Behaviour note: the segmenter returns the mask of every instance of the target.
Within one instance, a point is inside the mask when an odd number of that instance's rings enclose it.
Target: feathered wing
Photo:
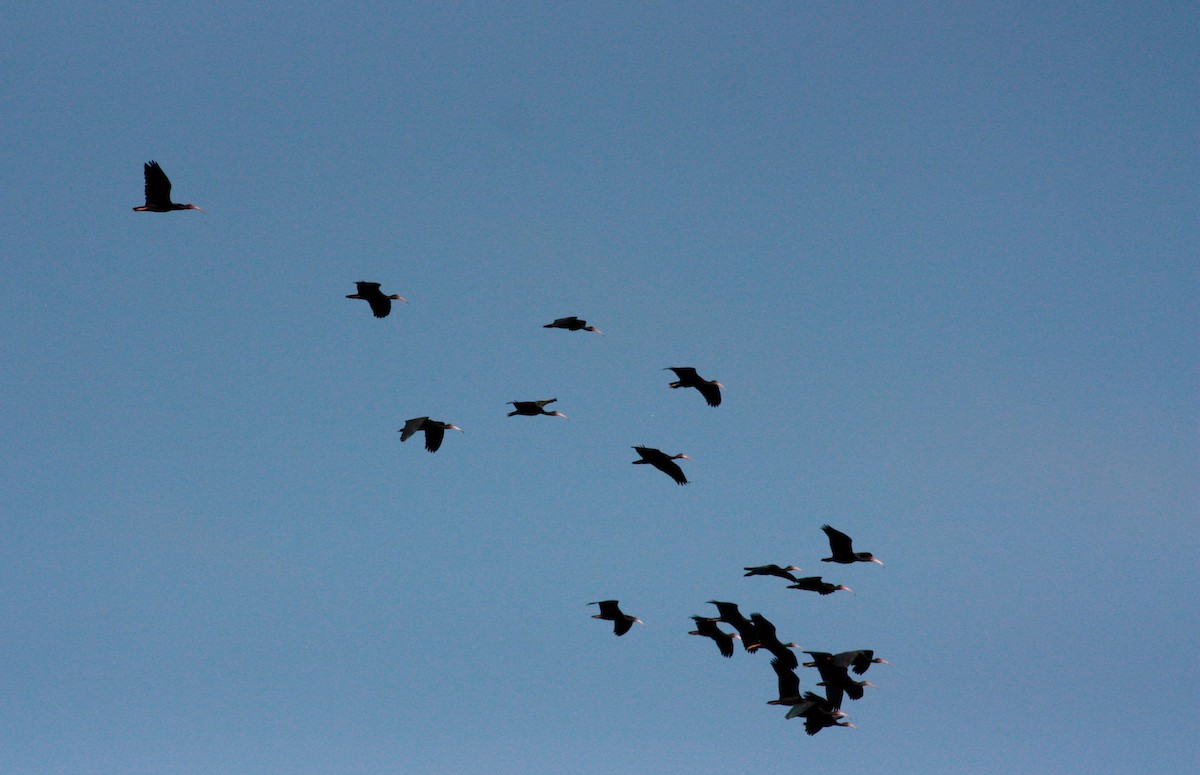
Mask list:
[[[168,178],[156,161],[153,160],[144,164],[145,191],[146,206],[165,207],[169,205],[172,185]]]
[[[401,430],[401,441],[403,442],[422,429],[424,424],[428,419],[427,415],[407,420],[404,426]]]
[[[425,446],[426,450],[432,453],[437,451],[440,447],[443,441],[445,434],[445,429],[443,425],[439,423],[426,423],[424,428],[425,434]]]
[[[668,475],[679,485],[687,485],[688,481],[679,465],[669,458],[653,463],[654,466]]]
[[[701,381],[695,385],[696,389],[700,392],[710,407],[718,407],[721,403],[721,392],[719,387],[714,383]]]
[[[389,316],[392,306],[392,300],[383,294],[376,288],[375,292],[366,297],[372,310],[373,315],[377,318],[383,318]]]
[[[837,530],[826,524],[821,527],[827,536],[830,544],[831,552],[834,557],[849,555],[853,555],[852,544],[852,539],[847,535]]]

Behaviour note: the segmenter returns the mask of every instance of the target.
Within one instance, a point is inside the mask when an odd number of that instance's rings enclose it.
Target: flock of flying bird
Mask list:
[[[863,696],[863,687],[875,684],[850,678],[849,671],[862,676],[873,663],[889,664],[868,649],[838,653],[805,651],[813,660],[802,665],[818,668],[825,697],[812,692],[801,693],[795,642],[781,643],[774,625],[760,613],[753,613],[748,619],[741,614],[736,603],[710,600],[718,612],[718,617],[691,616],[697,628],[688,634],[712,638],[722,656],[730,659],[734,652],[733,639],[741,639],[744,650],[752,654],[762,649],[772,654],[771,664],[777,676],[779,696],[767,704],[789,706],[786,718],[804,717],[806,734],[812,735],[829,726],[853,727],[840,707],[844,695],[855,701]],[[203,210],[195,205],[175,203],[171,199],[171,183],[157,162],[151,161],[144,164],[145,204],[132,209],[139,212],[168,212],[178,210]],[[816,592],[824,596],[840,590],[853,592],[849,587],[824,581],[821,576],[797,577],[791,573],[801,569],[796,566],[765,565],[744,568],[746,576],[775,576],[791,582],[787,588]],[[464,431],[456,425],[422,416],[407,420],[400,432],[402,442],[423,431],[426,451],[436,452],[442,444],[447,430]],[[668,367],[677,376],[669,388],[695,388],[711,408],[720,406],[722,383],[702,378],[693,367]],[[633,446],[640,458],[632,463],[649,465],[665,473],[680,486],[689,483],[676,460],[689,458],[684,454],[669,455],[653,447]],[[850,536],[824,524],[832,555],[821,561],[845,564],[860,562],[883,563],[868,552],[854,552]],[[397,294],[384,295],[380,283],[357,281],[357,291],[345,298],[367,301],[376,319],[389,316],[393,301],[409,302]],[[617,599],[593,602],[600,610],[593,618],[611,621],[616,636],[625,635],[640,619],[622,612]],[[550,416],[568,418],[561,411],[545,409],[558,399],[508,402],[514,407],[508,416]],[[556,319],[542,327],[604,334],[575,316]],[[732,633],[721,630],[717,623],[726,623],[735,629]]]
[[[744,650],[752,654],[762,649],[772,654],[771,665],[776,675],[779,696],[767,704],[788,706],[787,719],[804,717],[806,733],[811,736],[828,727],[858,727],[843,719],[847,716],[841,709],[844,696],[856,701],[864,696],[864,686],[876,686],[868,681],[851,678],[850,671],[862,676],[872,664],[890,664],[867,649],[842,652],[803,651],[813,659],[802,666],[817,668],[821,681],[816,685],[825,689],[825,696],[810,691],[802,693],[797,669],[800,663],[793,650],[800,647],[796,642],[781,642],[773,623],[759,612],[745,618],[735,602],[708,600],[718,609],[715,617],[692,615],[696,628],[688,634],[711,638],[724,658],[731,658],[734,653],[733,639],[741,640]],[[788,588],[817,592],[823,596],[838,590],[852,591],[849,587],[827,583],[819,576],[798,578],[791,573],[801,567],[772,565],[744,567],[744,576],[775,576],[792,582]],[[851,537],[827,525],[821,527],[828,538],[831,556],[821,561],[845,564],[862,562],[884,564],[870,552],[854,552]],[[641,619],[623,612],[617,599],[590,603],[599,606],[600,612],[592,618],[613,621],[614,635],[621,636],[629,632],[634,623],[643,623]],[[719,622],[730,625],[735,632],[727,632],[718,627]]]

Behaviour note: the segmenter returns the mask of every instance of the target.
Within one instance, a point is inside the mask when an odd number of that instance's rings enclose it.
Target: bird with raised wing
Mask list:
[[[576,331],[582,330],[597,333],[603,335],[603,333],[594,326],[588,325],[586,321],[574,316],[555,319],[552,323],[543,325],[544,328],[555,328]]]
[[[600,613],[592,616],[592,618],[611,621],[614,623],[614,635],[619,636],[626,634],[631,628],[633,623],[645,624],[641,619],[624,613],[620,610],[617,599],[591,602],[587,605],[599,605]]]
[[[732,625],[739,635],[745,650],[751,652],[759,646],[759,640],[754,625],[751,621],[742,615],[736,603],[724,601],[710,600],[706,602],[717,606],[719,616],[715,620]]]
[[[832,557],[822,558],[822,562],[833,562],[847,564],[858,562],[871,562],[883,565],[882,561],[869,552],[853,552],[852,540],[849,536],[837,530],[826,524],[821,527],[828,538]]]
[[[729,659],[734,653],[733,640],[742,637],[737,633],[728,633],[717,627],[718,618],[704,617],[694,615],[690,617],[696,622],[697,629],[688,634],[711,638],[716,644],[722,656]]]
[[[721,391],[723,384],[714,380],[706,380],[699,376],[695,368],[689,367],[668,367],[664,370],[672,370],[677,376],[677,381],[669,383],[670,388],[696,388],[704,398],[709,406],[716,407],[721,404]]]
[[[688,481],[679,465],[673,462],[677,459],[690,459],[686,454],[668,455],[659,449],[642,446],[632,446],[642,458],[631,463],[636,464],[648,464],[667,474],[679,485],[687,485]]]
[[[400,430],[402,443],[418,432],[425,432],[425,449],[432,453],[439,449],[443,441],[446,429],[464,432],[462,428],[452,424],[434,420],[426,416],[408,419],[404,427]]]
[[[799,702],[793,703],[785,717],[789,719],[803,716],[805,720],[805,732],[811,736],[817,734],[821,729],[838,726],[858,729],[854,724],[838,720],[847,715],[840,710],[833,708],[827,700],[812,692],[805,692]]]
[[[509,402],[509,404],[514,406],[514,411],[507,413],[509,417],[517,415],[526,416],[536,416],[541,415],[561,417],[567,420],[567,415],[558,411],[546,411],[546,405],[556,402],[556,398],[533,401],[517,401]]]
[[[203,212],[202,209],[192,204],[183,204],[172,202],[170,197],[172,184],[157,162],[152,160],[144,164],[145,194],[145,205],[131,208],[135,211],[166,212],[177,210],[195,210]]]
[[[373,282],[356,281],[357,293],[345,296],[349,299],[359,299],[368,301],[375,318],[383,318],[390,314],[392,306],[392,299],[408,303],[410,302],[397,294],[385,295],[380,290],[382,284]]]
[[[750,618],[756,637],[756,643],[748,650],[752,652],[760,648],[765,649],[781,662],[793,669],[798,666],[798,659],[790,649],[799,648],[795,642],[783,643],[777,637],[775,625],[759,613],[753,613]]]

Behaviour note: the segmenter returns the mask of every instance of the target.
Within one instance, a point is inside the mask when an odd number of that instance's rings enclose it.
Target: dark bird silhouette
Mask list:
[[[817,685],[826,687],[827,698],[832,707],[840,708],[843,697],[843,693],[852,700],[862,699],[864,686],[876,686],[868,681],[856,681],[850,678],[846,664],[840,664],[837,656],[828,652],[804,652],[813,657],[813,662],[805,663],[805,667],[817,667],[823,681]]]
[[[813,576],[794,579],[797,583],[789,585],[787,587],[807,591],[814,591],[824,596],[838,590],[850,591],[853,594],[853,589],[843,585],[835,585],[831,583],[823,581],[821,576]]]
[[[718,407],[721,402],[721,394],[720,390],[724,387],[721,383],[714,380],[706,380],[699,376],[695,369],[691,367],[668,367],[663,370],[672,370],[676,375],[678,380],[669,384],[670,388],[697,388],[710,407]]]
[[[828,537],[832,556],[827,558],[823,558],[822,561],[846,564],[857,562],[871,562],[883,565],[882,561],[876,558],[870,552],[854,552],[852,546],[852,538],[826,524],[821,527]]]
[[[445,430],[451,429],[463,432],[463,429],[455,425],[430,419],[426,416],[408,419],[404,427],[400,430],[402,443],[419,431],[423,431],[425,435],[425,448],[432,453],[439,449],[444,439]]]
[[[589,603],[589,605],[595,604],[600,606],[600,613],[592,616],[591,618],[614,621],[614,634],[620,637],[630,630],[634,622],[644,624],[640,619],[623,613],[619,608],[617,600],[606,600]]]
[[[892,663],[880,656],[875,656],[875,649],[858,649],[853,651],[844,651],[840,654],[831,655],[824,651],[812,651],[812,654],[821,654],[821,661],[832,660],[835,666],[853,668],[853,671],[861,675],[867,671],[873,665],[888,665]],[[821,667],[814,655],[814,661],[804,663],[804,667]],[[805,654],[810,654],[810,651],[805,651]]]
[[[759,643],[757,634],[753,623],[742,615],[736,603],[721,601],[711,600],[707,602],[716,606],[719,614],[716,620],[733,626],[739,635],[745,650],[749,652],[754,650],[751,646],[757,647]]]
[[[740,638],[739,634],[725,632],[716,626],[719,619],[692,615],[692,619],[696,622],[697,629],[688,634],[711,638],[716,644],[722,656],[729,659],[734,653],[733,638]]]
[[[780,705],[792,705],[801,701],[800,680],[793,667],[789,666],[780,659],[772,659],[771,664],[778,678],[779,699],[769,700],[767,704]]]
[[[682,453],[675,455],[668,455],[659,449],[642,446],[633,446],[642,458],[631,463],[636,464],[648,464],[667,474],[679,485],[686,485],[688,482],[682,470],[673,460],[680,459],[691,459],[686,455]]]
[[[135,211],[166,212],[177,210],[197,210],[203,212],[202,209],[192,204],[183,204],[172,202],[170,198],[172,184],[157,162],[153,160],[144,164],[145,192],[145,205],[131,208]]]
[[[393,299],[408,303],[408,300],[396,294],[384,295],[380,289],[380,283],[356,281],[357,293],[345,296],[345,298],[367,300],[375,317],[380,318],[388,316],[391,310]]]
[[[744,568],[746,577],[759,575],[779,577],[794,582],[799,580],[791,574],[791,571],[803,570],[800,567],[791,565],[783,567],[773,564],[769,565],[748,567]]]
[[[577,317],[570,317],[555,319],[552,323],[543,325],[544,328],[556,328],[577,331],[581,330],[593,332],[603,335],[595,326],[587,325],[586,321],[582,320]]]
[[[536,416],[541,415],[561,417],[567,419],[566,415],[558,411],[546,411],[545,406],[558,400],[555,398],[550,399],[533,401],[517,401],[508,403],[514,406],[514,411],[507,413],[509,417],[516,415],[529,416]]]
[[[794,670],[798,665],[798,660],[791,648],[798,648],[798,644],[793,642],[784,644],[777,638],[775,625],[759,613],[753,613],[750,618],[756,637],[754,647],[747,650],[752,652],[761,647],[771,653],[777,660]]]
[[[827,700],[812,692],[805,692],[799,702],[793,703],[786,716],[787,719],[801,717],[805,719],[805,733],[811,736],[816,734],[822,729],[835,726],[857,728],[854,724],[838,720],[847,714],[832,707]]]

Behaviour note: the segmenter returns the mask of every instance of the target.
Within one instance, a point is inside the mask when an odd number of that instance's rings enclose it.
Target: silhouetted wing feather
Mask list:
[[[168,178],[156,161],[150,161],[144,165],[145,189],[146,206],[167,206],[170,202],[170,195],[172,186]]]
[[[403,442],[422,429],[424,424],[428,419],[427,415],[421,417],[413,418],[406,421],[405,425],[401,430],[401,441]]]
[[[437,451],[440,447],[443,441],[445,433],[444,427],[440,424],[426,423],[424,428],[425,434],[425,448],[432,453]]]
[[[704,398],[710,407],[718,407],[721,403],[721,395],[720,388],[716,385],[710,382],[702,382],[697,383],[695,386]]]

